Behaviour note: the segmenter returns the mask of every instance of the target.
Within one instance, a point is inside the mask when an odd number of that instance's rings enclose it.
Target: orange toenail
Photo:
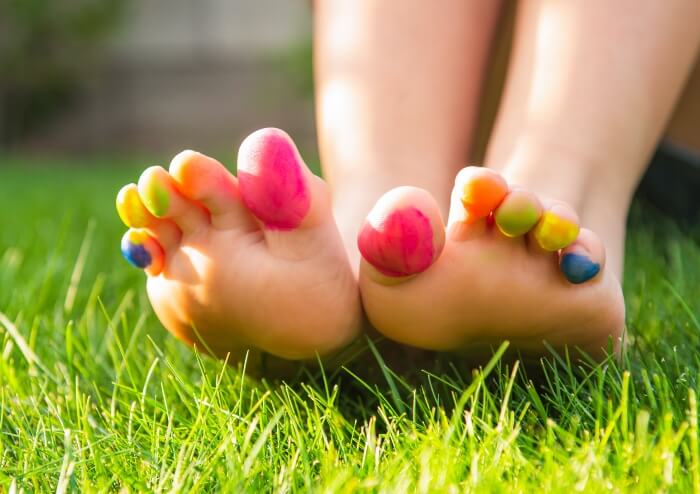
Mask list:
[[[461,201],[467,213],[467,222],[473,222],[485,218],[494,211],[503,200],[508,191],[508,187],[504,179],[495,173],[485,171],[479,173],[479,175],[467,181],[465,184],[462,192]]]

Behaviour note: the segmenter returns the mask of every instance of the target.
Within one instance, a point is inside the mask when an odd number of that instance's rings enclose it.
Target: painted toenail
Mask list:
[[[267,228],[281,230],[290,230],[299,226],[310,209],[310,194],[296,148],[284,134],[271,132],[260,137],[253,137],[253,141],[246,147],[244,167],[239,168],[238,177],[244,203],[264,223]]]
[[[580,229],[579,225],[571,219],[565,218],[555,210],[550,210],[543,213],[539,222],[535,227],[533,231],[534,238],[543,249],[549,251],[556,251],[570,245],[578,236]]]
[[[542,213],[542,209],[539,202],[534,195],[526,191],[513,191],[505,198],[496,211],[494,215],[496,224],[501,232],[508,237],[514,237],[522,235],[526,233],[532,229],[538,221]]]
[[[116,203],[117,212],[120,218],[126,226],[133,228],[139,228],[146,227],[150,218],[150,214],[147,209],[143,205],[139,196],[137,188],[134,184],[130,184],[121,189],[117,196]]]
[[[509,190],[504,179],[495,173],[482,169],[472,172],[477,175],[474,178],[467,180],[462,191],[461,201],[468,214],[467,221],[472,222],[489,216],[503,200]]]
[[[143,269],[150,268],[154,271],[160,271],[163,256],[162,249],[159,244],[144,232],[136,230],[129,230],[123,237],[121,243],[121,249],[123,257],[134,266]]]
[[[155,173],[151,173],[146,180],[145,187],[143,188],[142,199],[144,204],[152,214],[158,217],[162,217],[166,215],[168,211],[170,203],[170,192],[167,187],[163,182],[163,178]]]
[[[386,275],[395,277],[413,275],[426,270],[433,262],[436,250],[434,243],[434,232],[429,218],[417,208],[411,207],[397,210],[388,215],[383,217],[374,225],[369,219],[363,227],[358,238],[358,247],[363,257],[380,272]]]
[[[597,275],[600,270],[600,264],[594,262],[586,255],[575,253],[568,253],[563,255],[560,264],[560,268],[567,280],[574,284],[581,284],[591,279]]]

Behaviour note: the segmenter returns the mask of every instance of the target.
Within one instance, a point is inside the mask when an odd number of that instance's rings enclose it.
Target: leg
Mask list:
[[[700,17],[700,4],[694,1],[656,2],[618,1],[562,2],[543,0],[528,0],[519,4],[513,52],[503,100],[486,159],[488,166],[500,171],[511,181],[530,188],[542,196],[566,201],[580,212],[583,224],[602,236],[608,251],[608,266],[619,276],[622,270],[626,216],[631,197],[663,129],[693,62],[700,38],[696,20]]]
[[[357,259],[356,235],[363,219],[379,196],[390,188],[406,184],[420,185],[440,199],[442,212],[447,212],[447,198],[454,174],[469,157],[470,139],[475,127],[481,86],[492,37],[498,18],[500,2],[449,0],[436,4],[419,0],[354,1],[336,0],[319,0],[315,7],[315,70],[317,93],[317,117],[321,157],[324,173],[333,191],[336,217],[352,261]]]
[[[385,335],[418,347],[445,350],[464,350],[478,343],[509,339],[522,351],[542,353],[544,339],[556,347],[578,346],[599,357],[610,337],[618,350],[624,324],[624,302],[616,275],[621,270],[622,242],[627,206],[637,180],[663,126],[696,51],[699,36],[694,23],[700,13],[696,3],[588,2],[531,1],[522,4],[506,93],[487,157],[491,169],[467,168],[457,175],[446,232],[436,203],[425,190],[401,187],[386,194],[370,213],[359,238],[363,258],[360,277],[362,298],[370,321]],[[572,205],[582,212],[584,223],[600,231],[612,248],[611,269],[605,269],[605,252],[598,236],[590,230],[580,228]]]

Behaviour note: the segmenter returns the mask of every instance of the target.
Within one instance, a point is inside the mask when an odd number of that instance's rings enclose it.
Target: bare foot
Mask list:
[[[164,326],[177,337],[191,344],[199,341],[199,335],[215,354],[222,357],[229,353],[239,358],[249,349],[257,349],[287,359],[303,359],[330,353],[352,341],[359,332],[361,317],[358,287],[333,218],[326,184],[306,167],[289,136],[278,129],[263,129],[254,133],[243,142],[239,151],[237,179],[215,160],[192,151],[184,151],[174,158],[168,171],[160,167],[151,167],[143,172],[137,184],[126,185],[117,196],[117,207],[121,218],[130,229],[122,240],[122,252],[127,260],[146,271],[148,295],[155,311]]]
[[[357,241],[363,258],[360,274],[360,288],[367,316],[375,328],[391,339],[424,349],[458,351],[480,344],[509,340],[523,352],[537,354],[545,351],[544,340],[556,348],[578,347],[595,356],[601,356],[610,339],[618,350],[624,325],[624,304],[619,281],[605,266],[604,248],[598,236],[589,230],[579,228],[577,215],[567,204],[539,199],[525,189],[510,189],[502,177],[489,169],[468,166],[458,174],[451,201],[450,215],[446,231],[436,202],[425,190],[411,187],[400,187],[385,194],[370,213]]]

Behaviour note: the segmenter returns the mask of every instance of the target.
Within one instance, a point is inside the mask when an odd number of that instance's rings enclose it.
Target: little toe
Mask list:
[[[158,218],[166,218],[173,221],[185,235],[193,233],[209,225],[209,213],[201,204],[188,199],[183,195],[173,177],[160,166],[152,166],[144,171],[138,181],[138,187],[139,195],[143,204],[151,214]]]
[[[508,185],[501,175],[490,169],[482,167],[470,166],[461,170],[457,175],[452,195],[450,212],[449,225],[458,222],[471,224],[487,218],[493,213],[506,196],[508,192]]]
[[[605,251],[603,243],[599,236],[590,230],[582,228],[575,242],[563,249],[560,255],[560,261],[559,265],[562,273],[569,282],[573,284],[581,284],[593,279],[604,269],[605,261]]]
[[[122,254],[127,261],[136,267],[145,270],[148,275],[155,276],[159,275],[163,270],[165,258],[164,251],[159,242],[142,229],[129,229],[122,238],[121,245],[121,250]]]
[[[370,212],[358,235],[358,247],[364,259],[361,269],[380,283],[393,283],[422,272],[429,268],[439,256],[445,244],[445,234],[443,222],[437,203],[427,191],[414,187],[399,187],[388,192],[382,196]]]
[[[536,244],[541,249],[548,252],[555,252],[568,246],[576,240],[580,231],[580,224],[578,216],[574,210],[568,204],[561,202],[552,202],[545,205],[545,208],[539,220],[530,233],[530,237]]]
[[[508,237],[517,237],[526,234],[537,224],[541,217],[542,213],[542,206],[539,200],[535,194],[525,189],[514,189],[509,192],[497,208],[494,214],[494,221],[501,233]]]
[[[130,228],[143,229],[149,233],[149,235],[157,239],[159,243],[166,251],[171,249],[178,245],[181,235],[179,228],[170,220],[157,218],[151,214],[143,204],[136,185],[132,183],[125,186],[117,193],[116,206],[118,214],[125,225]]]
[[[186,150],[175,156],[171,162],[169,169],[171,175],[177,183],[179,190],[189,199],[204,205],[211,215],[211,223],[215,228],[224,229],[245,226],[249,228],[255,228],[256,224],[241,200],[237,179],[219,161],[195,151]]]

